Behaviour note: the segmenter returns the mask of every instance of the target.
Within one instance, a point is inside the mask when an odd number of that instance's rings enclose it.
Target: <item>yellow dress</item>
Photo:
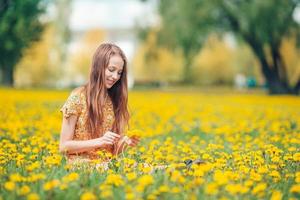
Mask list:
[[[82,87],[73,90],[67,100],[64,104],[60,110],[66,119],[72,115],[76,115],[78,118],[75,127],[74,135],[72,140],[87,140],[91,139],[89,132],[88,134],[87,124],[86,126],[87,112],[86,99],[85,94]],[[68,164],[76,163],[81,162],[88,162],[100,158],[96,151],[103,150],[107,151],[111,153],[113,152],[113,146],[109,145],[100,148],[96,148],[90,151],[83,152],[77,153],[66,153],[66,157]],[[114,120],[114,115],[113,106],[112,102],[110,98],[106,98],[105,104],[103,110],[103,115],[104,117],[102,125],[101,124],[102,133],[105,133],[107,131],[111,131]]]

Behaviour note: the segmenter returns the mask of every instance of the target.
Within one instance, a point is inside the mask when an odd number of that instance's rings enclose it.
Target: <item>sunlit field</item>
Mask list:
[[[131,117],[129,134],[139,134],[142,139],[139,146],[115,157],[99,151],[100,159],[95,164],[108,157],[112,159],[108,170],[88,166],[74,167],[67,165],[64,156],[58,152],[58,145],[62,115],[59,110],[71,91],[18,90],[0,89],[0,193],[1,199],[140,199],[300,199],[300,98],[289,96],[267,96],[263,94],[209,94],[198,92],[175,92],[141,91],[130,92],[129,99]],[[202,159],[205,164],[187,166],[182,162],[189,159]],[[167,169],[154,169],[159,165],[168,165]]]

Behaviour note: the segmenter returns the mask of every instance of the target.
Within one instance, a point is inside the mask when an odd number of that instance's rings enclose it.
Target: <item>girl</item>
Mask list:
[[[127,137],[124,133],[128,127],[129,115],[127,104],[128,99],[127,78],[127,60],[122,50],[116,45],[108,43],[104,43],[99,46],[94,54],[88,82],[83,86],[73,90],[60,111],[63,113],[63,118],[60,139],[59,150],[66,155],[68,163],[89,162],[100,157],[96,151],[104,150],[114,155],[117,155],[122,152],[127,144],[132,147],[138,145],[139,139],[137,136]]]

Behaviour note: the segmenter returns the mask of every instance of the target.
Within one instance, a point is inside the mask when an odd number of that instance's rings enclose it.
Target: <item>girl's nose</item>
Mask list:
[[[113,79],[115,79],[116,80],[118,76],[118,74],[117,73],[113,73],[112,75]]]

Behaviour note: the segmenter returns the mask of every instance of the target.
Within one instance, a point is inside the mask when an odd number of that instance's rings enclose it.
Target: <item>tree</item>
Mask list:
[[[192,61],[196,53],[202,46],[204,40],[213,32],[223,34],[221,33],[231,32],[248,44],[259,61],[261,66],[261,70],[264,76],[271,94],[294,93],[299,93],[300,85],[300,76],[297,82],[293,87],[289,84],[286,66],[280,51],[283,39],[292,36],[296,37],[298,42],[300,41],[300,33],[299,24],[294,20],[293,15],[297,6],[299,6],[299,0],[230,0],[213,0],[209,1],[203,0],[161,0],[159,6],[159,12],[161,16],[160,39],[158,44],[166,46],[176,50],[181,49],[184,55],[186,63],[184,67],[183,79],[186,83],[190,78]]]
[[[286,63],[289,80],[289,84],[294,85],[296,85],[300,75],[300,56],[299,49],[297,49],[296,42],[296,38],[294,37],[290,38],[287,38],[283,41],[281,51],[282,55],[284,59],[284,63]]]
[[[179,52],[183,55],[184,59],[183,71],[182,78],[183,76],[182,82],[188,84],[192,82],[192,70],[193,61],[203,44],[206,38],[205,35],[207,34],[208,28],[207,23],[209,19],[207,18],[209,9],[203,9],[202,5],[205,0],[194,0],[190,1],[180,0],[161,0],[159,6],[159,12],[161,16],[162,21],[162,25],[160,30],[158,33],[158,37],[157,44],[164,46],[178,53]]]
[[[40,15],[45,12],[46,2],[45,0],[4,0],[0,0],[0,67],[0,80],[2,84],[9,86],[13,86],[14,82],[14,76],[13,76],[16,65],[20,59],[24,50],[25,49],[30,46],[32,42],[38,40],[43,29],[43,25],[39,19]]]
[[[230,48],[228,44],[221,38],[216,37],[215,35],[211,35],[203,46],[202,49],[199,53],[195,58],[193,70],[192,70],[194,77],[198,77],[195,79],[195,83],[199,83],[203,85],[217,85],[232,84],[234,79],[234,75],[238,72],[237,67],[234,62],[234,58],[236,54],[236,50],[234,48]]]
[[[298,0],[287,0],[283,1],[279,0],[266,0],[262,1],[258,0],[237,0],[235,1],[215,0],[214,5],[218,11],[219,16],[215,19],[219,21],[218,25],[226,30],[230,30],[240,37],[250,46],[260,63],[262,72],[266,80],[269,90],[271,94],[295,93],[299,93],[300,85],[300,76],[294,88],[289,83],[288,78],[287,67],[282,55],[280,49],[285,38],[295,35],[298,40],[300,40],[300,33],[299,24],[293,19],[293,14],[300,1]]]
[[[53,24],[49,24],[45,28],[41,37],[39,41],[34,43],[28,48],[24,52],[22,57],[16,66],[14,74],[14,87],[49,87],[54,86],[58,79],[61,73],[61,59],[58,54],[55,41],[57,33],[56,28]]]
[[[136,53],[132,63],[135,80],[137,82],[152,82],[152,83],[156,82],[162,84],[166,84],[169,82],[176,82],[180,81],[180,73],[182,70],[182,54],[176,54],[169,50],[165,48],[158,48],[156,44],[157,42],[157,34],[154,30],[149,34],[148,34],[147,38],[143,44],[141,44]]]

